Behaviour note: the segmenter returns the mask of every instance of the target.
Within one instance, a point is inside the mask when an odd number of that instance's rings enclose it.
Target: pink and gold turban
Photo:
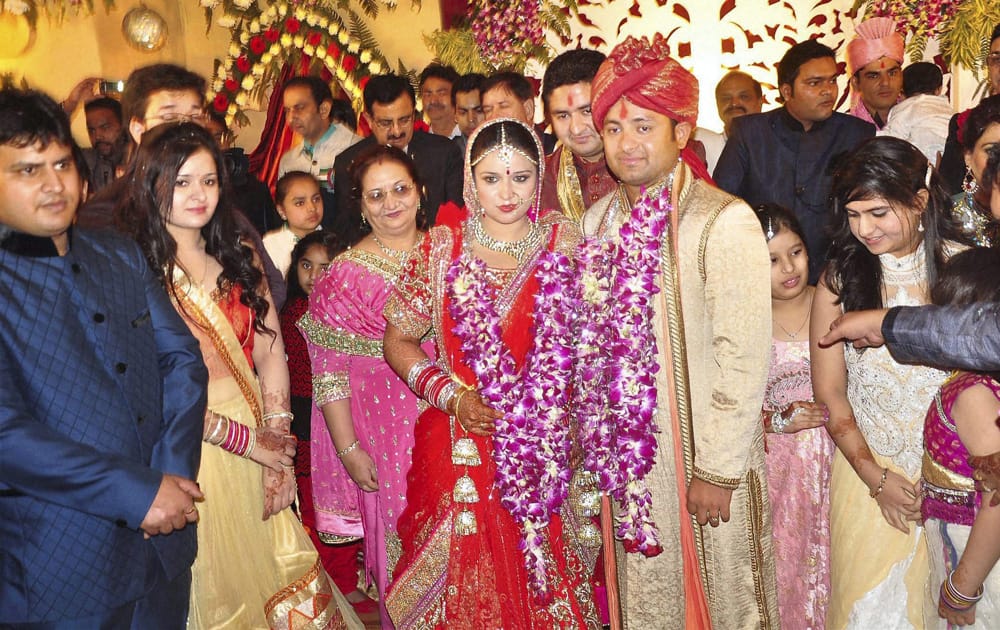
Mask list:
[[[877,17],[863,22],[856,27],[856,38],[847,44],[846,55],[848,74],[852,76],[866,65],[883,57],[891,58],[901,64],[904,60],[904,39],[897,31],[896,23],[891,18]]]
[[[699,91],[697,79],[669,55],[669,46],[661,34],[656,33],[651,42],[645,38],[629,37],[615,48],[600,67],[592,83],[591,111],[595,127],[600,130],[612,105],[624,97],[637,106],[658,112],[678,122],[688,122],[693,126],[697,125]]]

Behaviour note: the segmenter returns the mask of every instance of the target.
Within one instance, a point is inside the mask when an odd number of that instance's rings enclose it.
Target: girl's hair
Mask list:
[[[331,260],[346,248],[340,239],[335,233],[324,230],[317,230],[300,239],[293,248],[291,255],[291,263],[286,275],[286,305],[291,303],[295,297],[307,297],[299,281],[297,271],[298,263],[313,246],[319,246],[325,249],[327,257]]]
[[[274,199],[276,205],[282,205],[286,197],[293,182],[304,179],[315,183],[318,190],[319,184],[312,174],[301,171],[289,171],[279,178],[276,183]]]
[[[931,304],[960,306],[985,302],[1000,302],[1000,248],[974,247],[956,254],[940,270],[939,276],[931,291]],[[985,372],[994,379],[1000,381],[1000,371]]]
[[[349,240],[354,244],[371,232],[371,227],[361,222],[361,208],[363,192],[363,179],[371,168],[385,162],[395,162],[404,167],[419,193],[420,203],[417,213],[416,222],[418,230],[427,230],[426,196],[423,185],[413,161],[405,152],[398,148],[390,145],[375,145],[361,150],[349,166],[348,171],[352,187],[351,192],[353,197],[358,200],[357,209],[357,214],[349,219],[353,232],[352,236]]]
[[[788,230],[797,236],[805,243],[804,233],[798,220],[792,211],[781,205],[772,203],[763,203],[754,208],[755,213],[761,225],[767,241],[769,241],[782,230]]]
[[[992,192],[992,188],[1000,188],[1000,144],[994,144],[987,148],[988,161],[981,178],[982,180],[981,185],[988,191]],[[994,215],[1000,213],[1000,209],[994,209]]]
[[[878,256],[872,253],[851,232],[846,206],[850,203],[864,200],[883,199],[895,207],[917,207],[920,202],[918,195],[922,189],[927,191],[927,201],[921,219],[924,229],[922,246],[925,250],[928,285],[933,285],[939,267],[945,262],[945,242],[969,243],[951,212],[951,201],[941,184],[940,177],[921,152],[908,142],[884,135],[868,140],[847,156],[835,170],[831,195],[833,201],[832,238],[825,281],[847,311],[882,308],[882,271]]]
[[[209,152],[215,165],[219,189],[219,200],[211,219],[201,230],[207,253],[223,266],[217,284],[221,292],[238,285],[242,289],[241,302],[254,312],[254,329],[274,335],[263,323],[269,307],[264,292],[263,274],[254,263],[254,251],[243,243],[243,235],[234,219],[230,202],[231,196],[225,162],[217,143],[207,130],[194,123],[162,123],[145,132],[125,178],[128,190],[116,210],[116,220],[122,231],[134,238],[140,246],[151,268],[167,291],[174,295],[173,275],[176,264],[177,244],[167,228],[167,218],[172,208],[174,191],[179,171],[191,156],[200,151]]]
[[[968,116],[961,122],[959,130],[959,139],[965,152],[971,152],[988,127],[1000,123],[1000,93],[984,99],[975,107],[970,110]]]
[[[938,305],[966,305],[978,302],[1000,302],[1000,249],[984,247],[973,247],[954,255],[941,269],[938,278],[931,291],[931,303]]]

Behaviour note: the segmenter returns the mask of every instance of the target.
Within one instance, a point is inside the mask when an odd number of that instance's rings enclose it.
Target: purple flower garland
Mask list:
[[[501,319],[495,307],[495,297],[486,280],[486,265],[479,259],[463,254],[449,268],[446,278],[450,293],[449,313],[455,322],[454,332],[460,341],[463,354],[479,381],[484,401],[505,414],[497,423],[493,439],[493,457],[497,467],[495,482],[501,496],[501,503],[523,529],[519,547],[524,555],[530,583],[540,603],[550,602],[548,568],[545,558],[545,528],[568,494],[572,473],[569,463],[571,442],[567,409],[575,355],[574,324],[577,311],[577,289],[576,268],[566,255],[547,251],[539,260],[535,273],[539,288],[536,295],[533,336],[535,343],[525,359],[524,368],[518,372],[511,352],[502,342]]]
[[[670,203],[671,186],[666,186],[655,201],[643,194],[620,231],[620,244],[587,240],[580,248],[578,256],[583,287],[574,402],[586,453],[585,462],[587,469],[596,474],[600,488],[611,495],[622,507],[616,534],[630,550],[652,556],[662,552],[658,532],[651,516],[652,499],[644,479],[654,464],[657,449],[655,416],[657,395],[655,377],[659,369],[654,331],[652,298],[660,291],[654,282],[659,272],[660,248],[672,207]],[[611,392],[605,400],[603,392]]]

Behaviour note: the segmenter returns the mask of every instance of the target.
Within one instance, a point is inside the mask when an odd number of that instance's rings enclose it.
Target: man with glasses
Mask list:
[[[204,125],[206,118],[203,105],[206,83],[202,77],[179,66],[168,64],[156,64],[136,69],[127,78],[121,101],[122,112],[131,140],[138,146],[144,131],[159,124],[170,122],[191,121]],[[91,228],[109,228],[114,226],[114,209],[126,190],[127,182],[121,178],[116,180],[91,197],[80,209],[77,220],[79,226]]]
[[[366,147],[376,144],[396,146],[412,157],[423,186],[422,203],[429,225],[433,225],[439,206],[449,201],[462,205],[462,157],[457,146],[447,138],[414,129],[416,99],[413,87],[405,77],[394,75],[372,76],[364,90],[365,118],[372,129],[372,135],[342,152],[336,159],[334,165],[334,190],[336,201],[335,208],[329,209],[335,231],[349,243],[357,236],[360,223],[360,210],[357,197],[351,186],[348,168],[356,156]]]

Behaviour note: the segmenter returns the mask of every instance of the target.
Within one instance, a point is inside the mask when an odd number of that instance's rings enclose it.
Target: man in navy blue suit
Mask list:
[[[53,100],[37,91],[0,90],[0,628],[110,628],[177,629],[185,626],[190,592],[190,567],[196,552],[197,499],[203,498],[195,480],[199,466],[207,376],[198,345],[152,274],[136,245],[118,236],[71,227],[84,189],[81,152],[73,141],[66,116]]]

